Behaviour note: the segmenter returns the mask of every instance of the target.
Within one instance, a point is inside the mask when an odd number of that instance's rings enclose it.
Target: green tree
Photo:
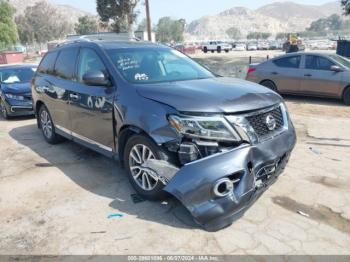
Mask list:
[[[95,33],[98,31],[98,22],[95,17],[89,16],[85,15],[87,16],[83,16],[78,19],[78,23],[75,24],[75,32],[80,35],[84,35],[88,34]]]
[[[163,17],[159,19],[156,29],[156,37],[158,41],[165,43],[173,41],[178,42],[182,42],[184,39],[184,35],[185,25],[186,23],[184,19],[176,20],[174,20],[169,17]]]
[[[226,29],[226,34],[232,39],[236,39],[236,40],[240,39],[242,35],[241,34],[240,30],[235,27],[233,27],[229,28],[227,31]]]
[[[268,39],[271,35],[271,33],[259,32],[251,32],[247,35],[247,39],[257,39],[255,40],[264,39]]]
[[[99,15],[102,22],[108,23],[112,21],[111,27],[113,32],[120,32],[124,31],[133,32],[133,25],[135,22],[137,17],[137,13],[135,10],[137,4],[138,4],[139,0],[96,0],[97,7],[97,11]]]
[[[279,40],[287,40],[289,35],[288,33],[277,33],[276,38],[274,39]]]
[[[326,32],[330,31],[339,30],[342,26],[343,21],[339,15],[334,14],[326,18],[322,18],[315,21],[311,23],[310,27],[306,30],[308,31],[319,32]]]
[[[344,11],[345,16],[346,15],[350,15],[350,0],[342,0],[341,3],[342,7]]]
[[[0,0],[0,47],[3,48],[8,46],[9,45],[16,43],[17,39],[17,29],[15,24],[13,21],[13,17],[15,10],[9,3],[3,0]]]
[[[24,14],[16,17],[16,22],[18,29],[20,39],[22,43],[34,43],[32,42],[44,43],[48,41],[58,39],[64,37],[68,34],[73,32],[73,25],[67,22],[63,16],[51,5],[45,1],[41,2],[37,2],[34,6],[30,6],[26,8]]]

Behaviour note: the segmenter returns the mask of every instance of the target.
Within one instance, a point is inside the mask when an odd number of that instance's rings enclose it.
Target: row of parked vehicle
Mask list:
[[[220,52],[239,51],[246,51],[267,50],[276,50],[283,49],[283,43],[278,41],[268,41],[246,42],[239,42],[231,43],[220,41],[210,41],[209,43],[203,44],[201,48],[204,53],[211,52],[215,52],[222,53]]]

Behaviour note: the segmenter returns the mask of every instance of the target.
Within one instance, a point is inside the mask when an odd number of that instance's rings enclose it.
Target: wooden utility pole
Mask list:
[[[150,11],[149,4],[149,0],[145,0],[146,12],[147,29],[148,36],[148,40],[151,41],[152,41],[152,37],[151,24]]]

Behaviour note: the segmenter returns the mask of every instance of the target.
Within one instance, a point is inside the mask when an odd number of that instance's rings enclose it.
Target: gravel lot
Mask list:
[[[350,161],[350,108],[335,100],[292,97],[287,96],[286,100],[298,134],[298,142],[287,169],[277,182],[247,212],[245,216],[226,229],[214,233],[210,233],[194,226],[182,206],[170,199],[167,203],[145,202],[134,204],[130,195],[134,193],[129,184],[123,171],[117,163],[71,142],[66,142],[56,146],[47,145],[37,127],[34,119],[23,118],[7,121],[0,119],[0,254],[214,254],[350,254]],[[107,218],[110,214],[122,214],[124,217]]]

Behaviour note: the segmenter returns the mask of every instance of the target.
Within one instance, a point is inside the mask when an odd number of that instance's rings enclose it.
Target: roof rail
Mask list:
[[[100,33],[96,33],[84,35],[70,35],[66,36],[67,41],[68,40],[79,40],[83,39],[89,41],[139,41],[141,40],[128,32],[115,33],[113,32],[102,32]]]
[[[126,32],[119,33],[109,32],[104,32],[102,33],[96,33],[84,35],[68,35],[66,36],[66,40],[62,42],[57,44],[56,47],[60,47],[68,44],[85,42],[104,41],[141,41],[140,39],[134,36],[131,36],[130,33]]]

